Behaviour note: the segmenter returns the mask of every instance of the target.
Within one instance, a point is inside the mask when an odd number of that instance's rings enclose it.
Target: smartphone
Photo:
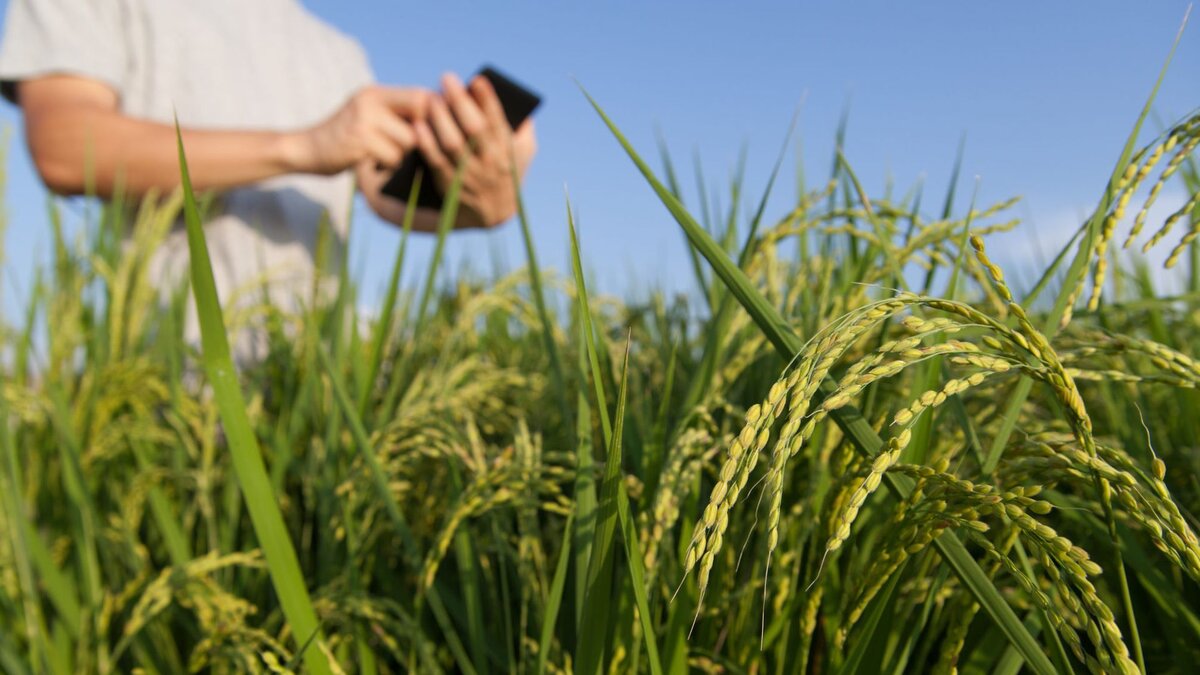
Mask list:
[[[444,200],[434,183],[428,165],[419,150],[405,156],[400,166],[382,189],[382,193],[406,203],[418,172],[423,174],[417,198],[417,206],[440,209]],[[486,78],[493,87],[504,111],[508,124],[515,130],[541,103],[540,97],[490,66],[485,66],[476,75]]]

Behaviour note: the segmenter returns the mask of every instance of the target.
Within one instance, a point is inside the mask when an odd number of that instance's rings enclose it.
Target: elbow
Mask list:
[[[44,185],[55,194],[69,196],[84,194],[89,186],[89,173],[94,163],[88,156],[95,154],[85,150],[86,146],[82,134],[77,132],[84,126],[79,121],[62,115],[36,114],[26,110],[25,139],[34,168]]]
[[[34,165],[39,177],[47,188],[55,194],[62,196],[71,196],[83,194],[85,190],[85,180],[82,162],[62,157],[47,156],[47,153],[31,152]]]
[[[82,194],[109,182],[102,173],[109,160],[104,153],[104,146],[108,145],[106,121],[116,110],[116,94],[105,86],[82,78],[62,76],[48,76],[22,82],[18,90],[20,104],[24,114],[25,138],[35,168],[43,183],[54,193],[65,195]]]

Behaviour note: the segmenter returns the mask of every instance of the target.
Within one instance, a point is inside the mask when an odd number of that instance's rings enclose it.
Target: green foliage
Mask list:
[[[520,215],[529,266],[508,276],[439,286],[436,260],[417,289],[399,288],[403,246],[377,319],[357,317],[352,282],[290,314],[255,292],[223,307],[217,303],[193,195],[148,202],[135,213],[111,207],[74,240],[57,228],[55,258],[29,296],[23,324],[3,327],[4,379],[0,399],[0,668],[7,672],[443,672],[960,672],[1185,671],[1200,655],[1200,548],[1197,544],[1200,308],[1195,210],[1178,217],[1187,293],[1161,298],[1145,265],[1106,256],[1102,244],[1130,219],[1117,210],[1151,200],[1156,180],[1178,180],[1195,195],[1199,115],[1124,153],[1066,277],[1053,273],[1022,299],[987,255],[986,235],[1015,227],[1010,201],[955,214],[954,184],[934,216],[921,211],[919,188],[903,199],[872,198],[839,152],[831,183],[807,192],[774,222],[765,214],[769,184],[752,215],[688,209],[669,158],[663,182],[607,122],[688,236],[702,292],[693,297],[624,303],[589,290],[570,207],[565,220],[574,245],[569,278],[538,268],[530,226]],[[182,212],[192,245],[192,283],[179,292],[152,287],[144,263]],[[1104,289],[1094,307],[1034,302],[1043,288],[1077,300],[1087,271]],[[266,346],[265,357],[235,369],[228,342],[249,335]],[[185,343],[186,291],[197,299],[203,344]]]

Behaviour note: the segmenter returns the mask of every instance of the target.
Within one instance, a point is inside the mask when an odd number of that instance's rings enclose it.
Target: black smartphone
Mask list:
[[[382,188],[382,193],[398,200],[407,202],[417,175],[420,171],[423,176],[417,196],[417,206],[440,209],[443,203],[443,198],[433,181],[426,162],[419,150],[406,155],[399,168]],[[541,101],[540,97],[490,66],[486,66],[476,75],[486,78],[493,87],[501,104],[510,127],[516,129],[539,105]]]

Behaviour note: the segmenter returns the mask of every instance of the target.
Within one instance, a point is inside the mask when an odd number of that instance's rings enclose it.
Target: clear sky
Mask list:
[[[982,204],[1022,194],[1023,233],[1008,239],[1009,259],[1027,259],[1030,237],[1054,243],[1093,206],[1188,9],[1183,0],[1062,2],[814,2],[616,1],[585,3],[515,1],[501,3],[304,0],[310,10],[363,42],[380,82],[434,86],[443,70],[467,75],[489,62],[539,91],[546,101],[537,114],[540,150],[526,181],[526,199],[542,261],[566,271],[565,186],[578,213],[585,258],[601,292],[638,294],[649,288],[688,289],[692,280],[680,232],[581,95],[575,79],[595,96],[643,153],[656,159],[655,130],[660,128],[677,159],[689,167],[694,153],[700,157],[714,192],[725,192],[741,146],[748,146],[747,188],[760,192],[796,107],[803,101],[798,131],[809,176],[827,176],[838,118],[849,105],[848,158],[872,194],[880,194],[889,175],[903,189],[922,177],[940,202],[960,138],[966,135],[965,194],[978,176]],[[43,195],[20,142],[18,111],[3,105],[0,124],[15,131],[9,160],[6,290],[14,278],[27,289],[31,264],[50,250]],[[1193,17],[1157,102],[1156,113],[1165,124],[1200,106],[1200,17]],[[397,232],[360,208],[351,242],[352,266],[361,272],[367,304],[378,294],[399,238]],[[491,233],[454,235],[448,247],[452,269],[465,264],[487,274],[496,259],[511,269],[523,264],[519,228],[513,223]],[[768,216],[781,215],[795,194],[791,164]],[[410,248],[409,271],[418,272],[432,252],[430,237]]]

